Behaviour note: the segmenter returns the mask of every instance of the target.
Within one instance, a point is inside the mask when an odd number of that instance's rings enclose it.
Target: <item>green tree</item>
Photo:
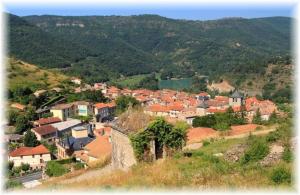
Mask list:
[[[14,162],[13,161],[9,161],[8,164],[8,170],[12,170],[14,166]]]
[[[27,163],[21,163],[21,169],[25,172],[26,172],[30,169],[30,165]]]
[[[36,136],[31,130],[27,130],[27,131],[24,137],[24,145],[28,147],[34,147],[38,145],[39,143]]]
[[[19,112],[15,110],[9,110],[8,113],[8,124],[11,125],[15,125],[18,115],[19,117]]]
[[[256,124],[262,124],[261,114],[259,109],[257,109],[255,116],[253,118],[252,122]]]
[[[16,125],[16,132],[19,134],[21,134],[32,127],[31,126],[29,119],[28,120],[27,116],[23,115],[19,115],[16,120],[15,127]]]
[[[122,95],[123,96],[119,96],[116,100],[116,109],[118,114],[122,113],[122,112],[126,111],[126,109],[130,106],[128,105],[132,105],[134,107],[138,105],[140,105],[139,101],[135,99],[136,98],[130,96],[126,96]]]

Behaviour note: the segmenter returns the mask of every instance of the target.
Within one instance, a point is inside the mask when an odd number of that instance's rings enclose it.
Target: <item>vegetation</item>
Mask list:
[[[162,152],[163,148],[165,147],[169,149],[177,150],[182,148],[184,146],[186,137],[186,129],[179,125],[175,126],[175,127],[168,123],[162,118],[158,118],[150,124],[145,130],[141,130],[136,133],[131,133],[130,138],[134,151],[135,155],[138,160],[144,160],[149,157],[145,155],[149,152],[150,146],[150,141],[155,141],[156,150]]]
[[[28,130],[27,130],[25,135],[24,138],[24,145],[28,147],[34,147],[38,145],[39,145],[39,141],[38,141],[36,136],[30,129]]]
[[[107,100],[107,98],[102,94],[101,90],[86,90],[88,91],[83,91],[79,93],[74,93],[70,94],[67,96],[67,100],[68,102],[79,101],[87,101],[96,103],[97,102],[106,102]]]
[[[11,189],[22,188],[23,186],[21,182],[12,180],[7,180],[9,181],[6,181],[5,185],[5,189],[8,189],[6,190]]]
[[[46,171],[45,171],[48,176],[53,177],[53,176],[55,177],[60,176],[68,172],[68,170],[61,164],[55,161],[48,161],[46,167]]]
[[[272,181],[277,184],[286,183],[291,183],[291,176],[292,178],[290,170],[288,170],[284,167],[276,167],[272,172],[271,177]]]
[[[264,139],[259,139],[256,137],[251,137],[249,141],[248,139],[249,145],[249,147],[245,153],[242,159],[241,158],[241,163],[244,164],[251,162],[255,162],[259,160],[262,160],[269,152],[269,147],[267,143],[266,143]]]
[[[231,125],[235,125],[244,124],[246,123],[246,119],[244,113],[243,115],[243,111],[239,113],[234,113],[231,107],[229,107],[225,113],[216,113],[212,115],[207,115],[199,117],[197,116],[193,121],[193,127],[207,127],[214,128],[214,129],[222,131],[227,130],[229,129]]]
[[[116,100],[116,110],[117,114],[120,114],[127,110],[128,107],[130,106],[134,107],[140,105],[139,101],[137,101],[134,97],[130,96],[129,96],[121,95],[123,96],[119,96]]]
[[[273,56],[285,56],[290,53],[290,37],[292,19],[283,17],[248,19],[238,18],[209,21],[185,21],[170,19],[154,15],[145,15],[125,17],[111,16],[107,17],[99,16],[84,16],[80,17],[62,16],[35,16],[19,17],[8,13],[10,49],[9,55],[48,68],[63,68],[67,74],[81,76],[89,82],[107,81],[111,79],[116,79],[121,77],[156,72],[161,72],[161,79],[176,78],[190,78],[195,76],[195,72],[214,77],[228,73],[244,75],[249,74],[260,75],[264,73],[268,63],[272,63]],[[285,63],[292,60],[278,58]],[[67,24],[62,27],[55,24]],[[258,33],[260,36],[251,36]],[[43,23],[47,25],[36,26]],[[80,52],[75,48],[81,48]]]

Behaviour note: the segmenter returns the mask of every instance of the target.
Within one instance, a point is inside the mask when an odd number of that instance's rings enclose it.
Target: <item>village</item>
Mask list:
[[[31,129],[21,134],[5,134],[5,142],[16,147],[7,150],[8,161],[12,178],[22,177],[37,172],[41,173],[39,179],[45,179],[54,174],[47,170],[52,161],[70,165],[67,169],[71,171],[82,168],[87,168],[100,160],[106,159],[112,163],[114,167],[126,170],[137,162],[127,133],[124,133],[122,128],[118,127],[118,116],[116,112],[118,105],[118,97],[131,97],[137,100],[144,115],[156,118],[160,117],[172,124],[181,121],[189,127],[186,132],[186,138],[183,150],[200,148],[205,140],[222,137],[234,137],[257,132],[264,128],[263,123],[269,121],[272,117],[282,114],[271,100],[259,100],[255,97],[246,97],[236,89],[228,96],[217,95],[212,98],[207,92],[201,91],[197,94],[190,94],[185,92],[166,89],[153,91],[146,89],[131,90],[126,88],[120,89],[114,86],[109,86],[105,83],[96,83],[92,86],[84,83],[79,78],[75,78],[71,81],[79,87],[74,88],[74,93],[79,93],[83,91],[100,91],[109,100],[105,102],[76,101],[69,103],[58,101],[46,107],[39,108],[36,112],[40,119],[31,122]],[[238,125],[231,125],[224,131],[208,127],[196,125],[197,118],[228,112],[229,110],[234,114],[243,115],[244,122]],[[19,110],[25,110],[26,106],[19,103],[11,103],[11,108]],[[157,154],[154,142],[152,151],[156,160],[166,155]],[[23,145],[25,139],[35,143],[31,147]],[[39,96],[47,90],[37,90],[34,95]],[[125,113],[132,109],[132,103],[128,103]],[[147,121],[143,118],[138,120]]]

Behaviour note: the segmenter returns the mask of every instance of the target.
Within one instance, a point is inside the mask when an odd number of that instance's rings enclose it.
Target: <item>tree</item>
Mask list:
[[[9,110],[8,115],[8,124],[11,125],[15,125],[17,118],[19,115],[18,111],[14,110]]]
[[[30,165],[27,163],[21,163],[21,169],[25,172],[26,172],[30,169]]]
[[[34,147],[38,145],[39,143],[36,136],[31,130],[27,130],[27,131],[24,137],[24,145],[28,147]]]
[[[216,120],[215,115],[208,115],[199,117],[197,116],[193,121],[193,127],[212,127],[216,124]]]
[[[262,123],[261,114],[259,109],[257,109],[255,116],[253,118],[252,122],[256,124],[261,124]]]
[[[14,162],[13,161],[9,161],[8,164],[8,170],[12,170],[14,166]]]
[[[28,119],[25,115],[19,115],[16,120],[16,131],[18,134],[22,134],[22,133],[31,128],[31,125]]]
[[[119,96],[116,100],[116,109],[118,114],[119,112],[119,114],[125,111],[126,111],[126,109],[130,106],[128,105],[132,105],[134,107],[140,104],[138,100],[137,101],[134,97],[128,96],[127,96],[121,95],[123,96]]]

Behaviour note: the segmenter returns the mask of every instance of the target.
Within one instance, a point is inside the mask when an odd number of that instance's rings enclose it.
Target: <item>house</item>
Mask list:
[[[50,125],[45,125],[34,128],[31,129],[31,130],[36,136],[38,141],[47,141],[49,143],[53,143],[55,140],[57,132],[57,128],[56,128],[49,124]]]
[[[74,84],[80,85],[82,81],[82,80],[78,78],[74,78],[70,80],[72,81],[70,82],[76,83]]]
[[[68,104],[60,104],[53,106],[50,110],[50,111],[53,115],[53,117],[57,117],[61,119],[63,121],[64,121],[68,118],[69,118],[75,114],[75,109],[74,104],[70,103]]]
[[[201,101],[197,106],[196,111],[196,112],[198,116],[205,116],[207,114],[207,110],[209,107],[209,106],[206,101],[202,100]]]
[[[113,117],[115,110],[116,106],[113,102],[111,103],[96,103],[94,106],[94,112],[96,120],[96,122],[102,122],[106,120],[111,120]]]
[[[5,142],[12,143],[21,143],[23,139],[24,136],[23,135],[15,134],[8,134],[4,135],[4,138]]]
[[[84,101],[75,101],[77,102],[73,102],[75,113],[77,115],[82,116],[86,116],[93,115],[93,107],[92,103]]]
[[[48,91],[46,90],[41,89],[43,90],[38,90],[33,93],[35,97],[38,97],[46,93]]]
[[[24,111],[26,108],[26,106],[18,103],[13,103],[12,102],[11,107],[14,108]]]
[[[73,127],[80,126],[82,123],[83,122],[77,119],[71,119],[58,123],[51,124],[51,126],[52,126],[57,129],[57,132],[56,137],[59,138],[63,137],[63,136],[71,134],[71,130]]]
[[[35,127],[39,127],[45,125],[47,125],[55,123],[61,122],[61,119],[57,117],[49,117],[47,118],[40,118],[40,119],[33,122],[33,124]]]
[[[205,101],[210,99],[210,95],[206,92],[200,92],[200,93],[196,95],[196,99],[201,101]]]
[[[192,128],[188,129],[187,136],[187,144],[197,143],[210,138],[215,138],[219,136],[218,131],[215,130],[211,128],[203,127],[195,127],[197,128]]]
[[[169,108],[166,106],[158,104],[154,104],[150,105],[147,109],[146,107],[145,113],[146,113],[152,116],[168,116],[169,112]]]
[[[84,149],[77,152],[75,152],[76,159],[84,162],[88,164],[98,160],[103,159],[110,158],[112,150],[112,148],[111,141],[109,136],[97,136],[96,139],[87,144],[84,148]]]
[[[85,146],[89,143],[93,141],[95,139],[93,135],[92,130],[89,125],[84,125],[86,126],[79,126],[72,128],[72,131],[71,136],[66,136],[66,137],[59,140],[56,145],[57,146],[57,150],[58,158],[61,159],[69,158],[73,156],[74,152],[83,151]]]
[[[43,145],[38,145],[40,146],[32,147],[20,147],[16,149],[9,153],[8,158],[9,161],[13,161],[15,167],[21,166],[22,163],[27,164],[29,164],[31,168],[35,169],[37,168],[41,168],[45,167],[46,163],[46,162],[51,160],[51,155],[49,150]]]

